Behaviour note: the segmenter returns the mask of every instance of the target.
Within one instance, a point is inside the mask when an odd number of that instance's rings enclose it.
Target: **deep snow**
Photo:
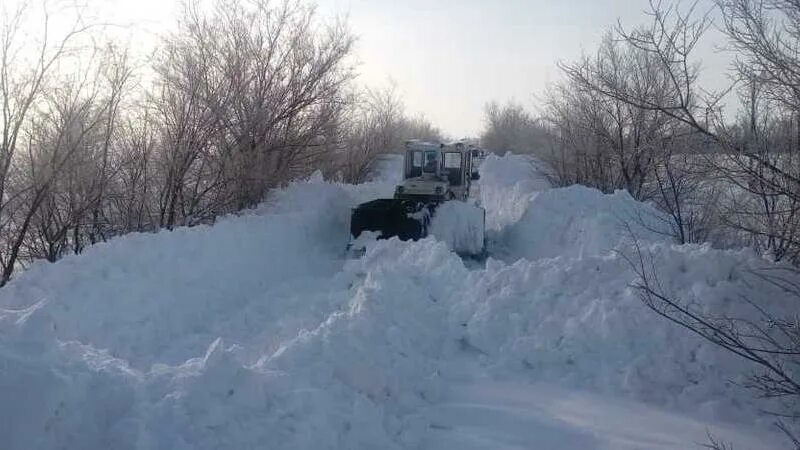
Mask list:
[[[358,187],[325,183],[317,176],[276,193],[260,209],[204,227],[120,238],[54,264],[36,264],[0,291],[0,427],[4,449],[190,449],[545,448],[692,448],[710,431],[744,448],[778,448],[749,395],[731,383],[748,367],[649,312],[627,286],[634,279],[623,256],[628,244],[620,225],[630,213],[651,211],[624,194],[604,195],[585,188],[550,189],[524,156],[489,156],[482,166],[479,198],[485,208],[494,257],[480,267],[468,266],[435,236],[418,242],[372,241],[361,259],[345,258],[349,209],[359,202],[393,193],[397,160],[384,161],[388,175]],[[654,256],[669,292],[698,300],[708,311],[723,312],[743,307],[735,300],[741,294],[772,298],[775,309],[789,305],[780,292],[748,277],[748,269],[767,264],[750,252],[721,252],[702,246],[674,246],[661,235],[632,227],[644,249]]]

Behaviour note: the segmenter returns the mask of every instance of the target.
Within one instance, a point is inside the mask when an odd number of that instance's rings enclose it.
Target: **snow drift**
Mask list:
[[[548,188],[549,184],[537,170],[528,156],[509,154],[501,157],[494,154],[489,154],[480,167],[480,176],[479,187],[481,204],[487,209],[486,226],[488,230],[497,231],[501,230],[506,226],[518,221],[527,209],[530,201],[539,192]]]
[[[361,187],[326,183],[316,177],[278,192],[261,209],[208,226],[120,238],[54,264],[37,264],[0,291],[0,433],[5,449],[185,449],[252,448],[297,449],[424,448],[434,423],[423,411],[448,397],[451,383],[481,377],[522,379],[615,394],[690,413],[751,425],[759,416],[747,393],[730,384],[748,367],[648,311],[627,286],[634,278],[623,257],[625,245],[612,230],[617,210],[646,207],[621,194],[608,196],[580,187],[539,192],[543,182],[521,168],[524,157],[487,157],[481,182],[483,202],[505,249],[508,263],[490,258],[485,267],[467,268],[443,235],[409,243],[394,239],[368,242],[362,259],[344,260],[349,209],[369,196],[384,196],[391,183],[375,182]],[[793,306],[785,296],[746,274],[765,262],[747,252],[721,252],[701,246],[673,246],[656,233],[641,241],[658,263],[666,289],[677,296],[695,299],[708,311],[723,312],[741,308],[738,295],[769,296],[776,311]]]
[[[499,376],[522,372],[535,381],[553,381],[564,385],[629,396],[648,402],[728,420],[752,421],[756,407],[749,393],[732,384],[749,368],[739,359],[669,323],[648,310],[628,285],[634,281],[629,263],[621,254],[611,253],[589,257],[565,259],[520,260],[512,265],[492,261],[474,282],[452,318],[451,330],[462,332],[463,343],[484,356],[486,364]],[[767,298],[772,311],[787,313],[793,301],[785,292],[759,281],[752,270],[764,267],[765,262],[749,252],[720,252],[701,246],[680,246],[658,243],[645,246],[642,250],[653,256],[665,291],[674,297],[696,302],[705,313],[750,317],[756,312],[741,298]],[[622,254],[634,251],[622,249]]]
[[[636,201],[624,190],[607,196],[597,190],[581,186],[572,186],[564,188],[546,190],[532,197],[527,204],[527,208],[518,220],[504,229],[501,234],[501,240],[506,249],[516,257],[532,260],[541,258],[594,256],[607,253],[635,240],[646,242],[659,242],[669,240],[669,232],[665,229],[661,214],[652,207]]]

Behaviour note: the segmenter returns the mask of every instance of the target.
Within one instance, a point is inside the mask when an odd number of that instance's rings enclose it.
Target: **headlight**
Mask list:
[[[435,189],[435,193],[437,194],[441,194],[443,192],[443,188],[441,186],[437,186]]]
[[[404,192],[404,187],[402,186],[397,186],[396,188],[396,192],[400,194]]]

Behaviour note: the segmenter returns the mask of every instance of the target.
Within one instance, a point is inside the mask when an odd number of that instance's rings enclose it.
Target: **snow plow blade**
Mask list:
[[[366,231],[377,232],[379,239],[388,239],[395,236],[402,240],[416,240],[426,237],[429,224],[435,205],[412,200],[398,199],[377,199],[357,206],[352,212],[350,226],[351,238],[355,239]]]
[[[352,255],[363,255],[363,243],[358,239],[362,234],[370,239],[387,239],[396,237],[404,241],[421,239],[433,235],[462,257],[481,258],[486,257],[485,222],[485,209],[464,202],[454,201],[440,203],[432,201],[428,202],[414,199],[378,199],[360,205],[353,209],[350,226],[351,238],[348,247]],[[368,232],[374,233],[371,237]]]

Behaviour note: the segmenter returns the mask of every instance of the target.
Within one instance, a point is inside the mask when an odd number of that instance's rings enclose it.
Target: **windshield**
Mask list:
[[[444,158],[444,167],[447,169],[460,169],[462,161],[461,153],[455,152],[446,152]]]
[[[436,151],[425,151],[425,164],[423,170],[426,173],[436,173],[437,169],[438,160]]]
[[[420,168],[423,166],[422,161],[422,153],[418,151],[416,151],[411,154],[413,154],[412,159],[412,167],[416,168]]]

